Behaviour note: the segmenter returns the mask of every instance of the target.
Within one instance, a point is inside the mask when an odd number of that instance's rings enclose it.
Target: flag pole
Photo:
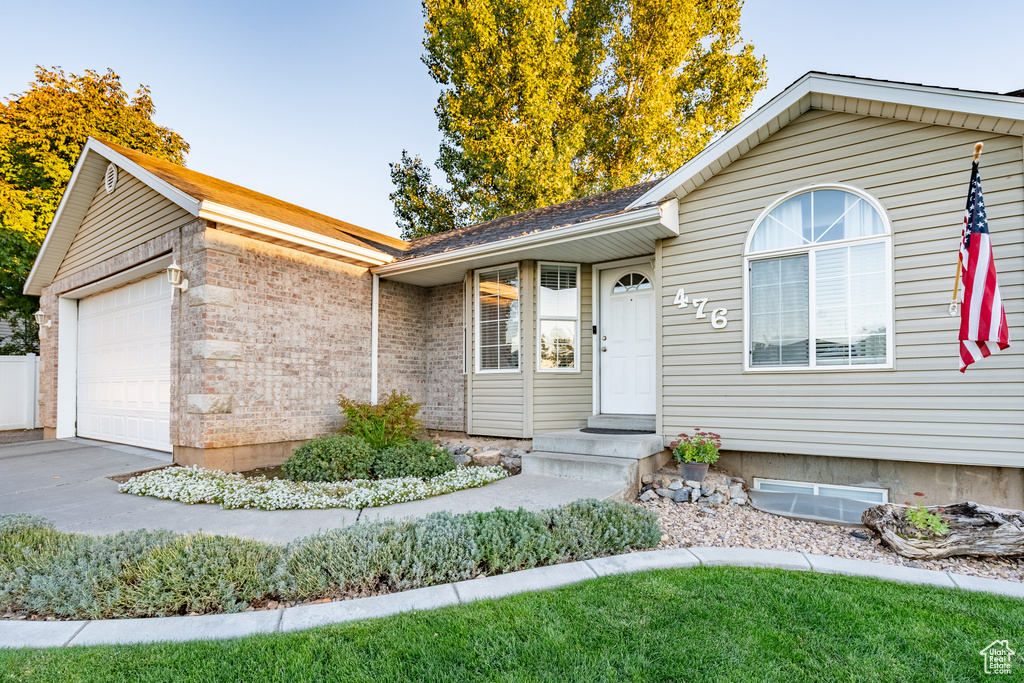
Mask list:
[[[958,247],[958,255],[955,280],[953,295],[949,307],[949,313],[951,317],[957,315],[958,309],[958,297],[961,278],[962,264],[960,254],[960,250]],[[979,163],[984,144],[980,142],[974,145],[973,163]],[[963,241],[963,233],[961,239]]]

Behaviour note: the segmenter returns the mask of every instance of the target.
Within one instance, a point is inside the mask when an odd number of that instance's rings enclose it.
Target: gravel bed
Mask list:
[[[903,566],[944,571],[980,577],[1024,582],[1024,559],[956,557],[939,560],[913,560],[900,556],[883,546],[879,537],[864,527],[845,527],[795,520],[759,511],[748,506],[719,506],[708,512],[697,505],[660,499],[637,505],[653,511],[658,515],[663,534],[662,541],[657,548],[698,547],[738,547],[803,552]],[[855,538],[854,533],[868,538]]]

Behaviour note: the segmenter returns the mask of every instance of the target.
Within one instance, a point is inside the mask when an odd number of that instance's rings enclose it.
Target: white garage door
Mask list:
[[[77,436],[146,447],[169,452],[170,378],[170,351],[171,287],[162,273],[79,301]]]

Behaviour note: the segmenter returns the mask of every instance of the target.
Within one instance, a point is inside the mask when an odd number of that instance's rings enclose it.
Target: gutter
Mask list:
[[[371,373],[370,400],[371,404],[376,405],[378,401],[378,359],[379,337],[379,282],[380,278],[378,274],[373,273],[372,278],[371,313]]]

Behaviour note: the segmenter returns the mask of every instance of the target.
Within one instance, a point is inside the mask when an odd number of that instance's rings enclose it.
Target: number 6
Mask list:
[[[715,329],[721,329],[726,327],[728,322],[725,316],[728,314],[728,310],[724,308],[715,308],[712,314],[711,326]]]

